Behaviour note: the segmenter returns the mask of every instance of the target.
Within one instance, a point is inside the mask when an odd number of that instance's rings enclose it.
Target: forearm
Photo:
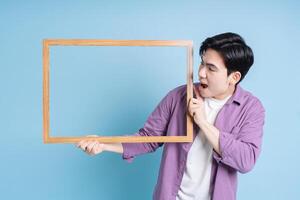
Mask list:
[[[122,154],[123,152],[123,147],[121,143],[104,143],[103,150],[106,151],[118,153]]]
[[[205,120],[197,122],[196,122],[197,124],[200,128],[207,139],[212,146],[215,151],[220,155],[221,155],[220,148],[220,140],[219,142],[220,133],[218,129],[216,127],[209,123]]]
[[[222,164],[223,163],[237,170],[242,173],[246,173],[252,169],[255,163],[255,161],[259,154],[260,148],[260,143],[261,137],[252,137],[253,141],[249,141],[245,142],[235,139],[232,134],[224,132],[220,133],[220,132],[216,127],[204,121],[200,123],[197,123],[200,128],[207,139],[213,147],[213,148],[218,155],[216,159],[218,160],[222,160]],[[257,134],[261,135],[262,131],[252,132],[253,135]],[[222,140],[220,144],[220,137],[222,137],[221,140]],[[221,151],[222,148],[222,153]]]

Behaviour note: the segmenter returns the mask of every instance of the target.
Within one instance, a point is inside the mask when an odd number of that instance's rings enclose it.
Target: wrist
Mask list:
[[[209,122],[205,119],[200,119],[199,120],[198,119],[196,123],[200,128],[207,125],[208,123]]]
[[[103,146],[102,147],[103,151],[109,151],[109,146],[105,143],[104,143],[99,144]]]
[[[118,153],[123,153],[123,150],[122,143],[103,143],[103,151],[106,151]]]

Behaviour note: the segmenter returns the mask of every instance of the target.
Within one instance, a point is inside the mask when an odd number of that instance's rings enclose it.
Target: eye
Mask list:
[[[214,72],[216,70],[214,68],[210,66],[211,67],[208,67],[209,70]]]

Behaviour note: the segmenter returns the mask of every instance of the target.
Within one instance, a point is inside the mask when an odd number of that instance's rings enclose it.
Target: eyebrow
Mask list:
[[[219,69],[217,66],[211,63],[206,63],[207,66],[213,67],[217,69]],[[203,59],[201,62],[202,63],[204,63]]]

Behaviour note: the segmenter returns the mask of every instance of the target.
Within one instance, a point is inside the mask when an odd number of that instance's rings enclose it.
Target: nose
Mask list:
[[[200,64],[198,74],[200,79],[202,79],[206,78],[206,67],[201,65]]]

